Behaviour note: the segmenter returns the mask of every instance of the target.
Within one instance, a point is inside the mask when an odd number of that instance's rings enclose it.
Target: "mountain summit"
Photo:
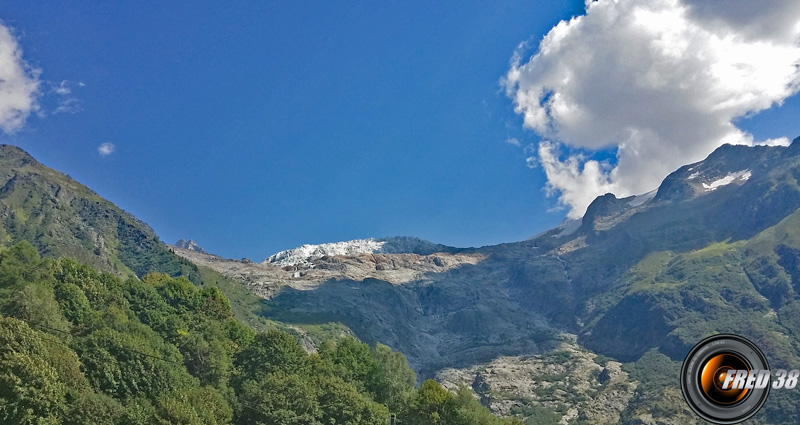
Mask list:
[[[190,239],[191,240],[180,239],[173,245],[179,248],[184,249],[188,251],[192,251],[201,253],[205,254],[207,252],[203,248],[194,241]]]

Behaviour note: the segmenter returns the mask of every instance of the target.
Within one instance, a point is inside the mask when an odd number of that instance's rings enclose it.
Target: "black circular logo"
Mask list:
[[[741,422],[755,415],[766,401],[771,385],[761,388],[751,385],[743,386],[744,376],[761,371],[769,371],[769,366],[762,352],[750,341],[737,335],[729,334],[718,334],[705,339],[693,347],[684,361],[681,372],[681,389],[688,404],[695,413],[707,421],[718,424],[733,424]],[[742,380],[731,385],[732,379],[738,372]]]

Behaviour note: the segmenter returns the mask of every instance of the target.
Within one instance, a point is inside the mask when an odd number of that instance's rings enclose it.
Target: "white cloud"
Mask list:
[[[53,114],[65,113],[74,114],[83,111],[83,102],[79,99],[73,96],[72,86],[77,84],[78,87],[83,87],[86,85],[82,82],[74,83],[63,79],[60,83],[56,84],[51,83],[52,92],[57,96],[57,105],[53,110]]]
[[[517,138],[511,137],[507,139],[506,138],[506,143],[517,147],[521,147],[522,146],[520,141]]]
[[[557,144],[545,140],[539,144],[538,153],[539,161],[549,179],[545,188],[549,196],[560,193],[559,201],[562,205],[570,207],[577,205],[583,205],[588,206],[598,194],[612,193],[618,190],[618,185],[612,182],[610,175],[613,171],[608,163],[594,160],[588,160],[582,155],[573,155],[563,160],[559,158]],[[564,190],[573,187],[580,188],[580,190]]]
[[[773,146],[788,146],[791,144],[791,140],[785,137],[781,137],[783,138],[769,139],[755,143],[756,145]]]
[[[69,95],[71,92],[70,84],[68,80],[63,80],[57,85],[53,85],[53,91],[57,94],[63,96]]]
[[[106,156],[110,155],[115,152],[116,148],[114,144],[105,142],[107,143],[102,143],[98,148],[98,153],[102,156]]]
[[[30,114],[38,109],[37,99],[39,95],[39,70],[30,66],[22,57],[22,51],[16,39],[9,28],[0,23],[0,129],[6,133],[13,133],[21,128]]]
[[[78,113],[83,111],[83,102],[76,98],[67,98],[60,100],[53,112],[53,114],[65,113],[74,114]]]
[[[512,58],[512,64],[503,82],[526,126],[550,141],[540,143],[537,156],[548,177],[548,190],[570,209],[570,217],[580,217],[594,197],[610,191],[620,196],[646,192],[656,187],[666,175],[682,165],[700,160],[723,143],[754,144],[753,137],[734,126],[733,120],[777,105],[800,89],[800,2],[793,0],[762,2],[739,0],[589,0],[586,14],[558,24],[545,36],[535,54],[525,63],[521,46]],[[577,154],[558,155],[562,146],[568,151],[616,148],[617,159],[615,167]],[[764,143],[786,143],[783,138]]]

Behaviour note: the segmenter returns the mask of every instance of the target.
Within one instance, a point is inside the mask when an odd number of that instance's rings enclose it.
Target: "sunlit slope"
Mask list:
[[[42,165],[24,151],[14,146],[0,145],[0,243],[7,245],[26,240],[33,244],[43,255],[55,257],[64,255],[72,257],[101,269],[123,275],[143,275],[150,271],[159,271],[174,275],[187,275],[194,272],[194,266],[174,255],[158,238],[150,227],[68,176]]]

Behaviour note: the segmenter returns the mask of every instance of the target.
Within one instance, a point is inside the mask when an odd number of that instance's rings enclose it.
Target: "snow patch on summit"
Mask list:
[[[634,196],[632,200],[627,204],[631,207],[634,207],[642,205],[647,202],[653,199],[656,196],[658,189],[653,190],[643,194]]]
[[[751,177],[751,170],[743,170],[741,171],[727,174],[726,176],[714,181],[709,184],[705,183],[701,183],[703,187],[707,192],[715,190],[720,187],[728,185],[732,183],[737,180],[746,181]]]

